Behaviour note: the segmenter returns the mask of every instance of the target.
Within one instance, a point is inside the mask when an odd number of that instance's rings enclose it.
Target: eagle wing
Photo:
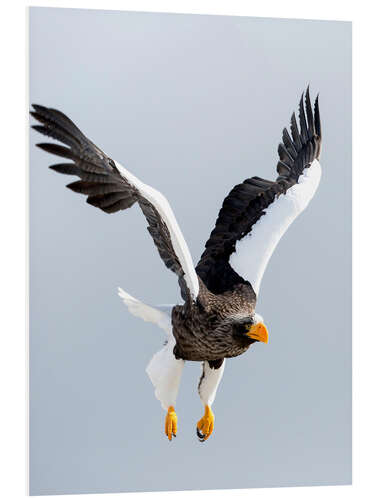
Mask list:
[[[197,273],[211,292],[220,293],[230,290],[238,283],[250,283],[254,291],[258,294],[261,280],[269,259],[282,236],[293,221],[304,209],[312,198],[319,184],[321,171],[318,161],[321,149],[321,129],[318,96],[315,101],[313,110],[310,99],[309,88],[307,88],[304,105],[303,93],[299,105],[299,129],[294,112],[291,118],[291,136],[285,127],[282,134],[282,141],[278,148],[279,160],[277,164],[278,177],[274,182],[257,177],[253,177],[234,187],[224,201],[215,224],[196,269]]]
[[[195,300],[199,292],[199,283],[189,250],[172,210],[166,198],[158,191],[142,182],[117,162],[111,159],[85,136],[69,118],[58,110],[38,105],[33,105],[34,110],[30,114],[42,124],[31,127],[41,133],[65,144],[65,146],[53,143],[36,144],[43,150],[72,161],[49,166],[51,169],[62,174],[75,175],[81,179],[71,183],[66,186],[75,192],[88,195],[86,202],[108,213],[112,213],[129,208],[137,201],[148,223],[148,230],[165,265],[178,276],[182,296],[184,300]]]

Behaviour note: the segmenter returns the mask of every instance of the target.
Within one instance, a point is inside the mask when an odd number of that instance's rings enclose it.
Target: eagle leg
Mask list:
[[[168,409],[165,420],[165,433],[170,441],[172,440],[172,436],[176,438],[177,430],[177,415],[173,406],[169,406]]]
[[[197,426],[197,434],[200,442],[203,442],[209,438],[213,431],[214,427],[214,415],[209,405],[205,405],[205,413],[203,417],[198,421]]]
[[[212,434],[214,427],[214,415],[211,408],[215,398],[217,389],[223,374],[225,365],[225,359],[219,359],[214,361],[204,361],[202,364],[202,370],[198,386],[198,391],[205,410],[204,416],[198,421],[196,430],[199,440],[203,443]]]

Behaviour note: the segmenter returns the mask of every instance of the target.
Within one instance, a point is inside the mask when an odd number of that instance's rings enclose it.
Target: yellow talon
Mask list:
[[[170,442],[172,439],[172,434],[175,438],[176,437],[177,431],[177,415],[173,406],[170,406],[168,409],[165,420],[165,432]]]
[[[197,434],[200,441],[202,442],[208,439],[208,437],[212,434],[214,427],[214,415],[209,405],[205,405],[205,413],[203,417],[198,421],[197,426]]]

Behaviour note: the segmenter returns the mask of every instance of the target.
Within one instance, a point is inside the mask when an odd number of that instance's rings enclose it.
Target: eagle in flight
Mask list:
[[[177,432],[176,400],[181,376],[185,361],[199,361],[202,366],[198,390],[204,409],[204,415],[197,423],[196,429],[199,440],[203,442],[213,433],[214,415],[211,408],[224,371],[225,359],[240,355],[256,342],[268,342],[268,332],[262,318],[256,311],[256,303],[262,277],[268,262],[278,242],[291,223],[306,207],[314,195],[321,177],[319,160],[321,148],[321,129],[318,96],[312,108],[308,87],[299,104],[299,126],[294,112],[291,118],[290,133],[284,127],[278,150],[279,160],[276,167],[278,176],[275,181],[252,177],[235,186],[225,199],[198,265],[194,267],[188,247],[168,201],[161,193],[141,181],[116,161],[108,156],[86,137],[68,117],[58,110],[34,104],[31,114],[40,124],[32,125],[35,130],[64,144],[48,143],[37,144],[41,149],[71,161],[50,166],[55,172],[80,177],[66,186],[74,192],[87,195],[87,202],[109,214],[129,208],[137,202],[147,221],[147,228],[166,267],[177,275],[183,303],[168,307],[152,307],[141,302],[119,288],[119,294],[131,313],[162,328],[166,334],[166,341],[162,349],[153,356],[146,370],[155,389],[155,394],[166,412],[165,433],[170,441]]]

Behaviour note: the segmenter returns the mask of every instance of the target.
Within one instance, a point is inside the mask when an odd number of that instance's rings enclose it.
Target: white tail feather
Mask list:
[[[143,303],[129,294],[119,287],[118,290],[118,294],[122,299],[131,314],[144,320],[144,321],[153,323],[157,325],[162,329],[169,335],[171,334],[171,324],[170,313],[164,312],[167,308],[166,306],[162,306],[163,310],[157,308]]]

